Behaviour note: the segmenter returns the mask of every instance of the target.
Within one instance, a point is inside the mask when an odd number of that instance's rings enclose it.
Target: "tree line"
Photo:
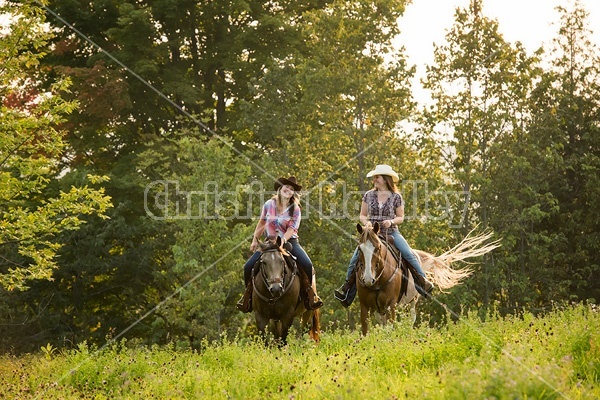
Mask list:
[[[197,348],[204,339],[253,333],[251,316],[239,314],[234,306],[242,292],[242,272],[256,220],[277,176],[295,175],[303,186],[301,240],[316,267],[325,329],[353,326],[355,309],[345,310],[329,294],[341,283],[353,248],[361,194],[370,187],[365,175],[375,164],[388,163],[400,173],[407,218],[400,230],[413,247],[438,254],[456,245],[472,228],[493,230],[503,246],[477,262],[474,275],[460,288],[420,307],[432,325],[446,323],[448,311],[517,314],[525,310],[542,312],[563,301],[596,301],[600,290],[599,223],[595,213],[600,209],[600,61],[597,46],[590,41],[586,10],[576,1],[572,9],[557,7],[558,29],[551,45],[529,54],[520,43],[505,41],[497,21],[486,16],[483,0],[457,8],[443,43],[434,47],[434,59],[420,85],[431,92],[431,104],[416,104],[410,91],[416,69],[394,42],[406,4],[404,0],[303,0],[274,2],[161,0],[76,2],[60,1],[4,1],[0,13],[14,16],[1,35],[0,224],[0,346],[6,351],[32,351],[43,345],[71,346],[82,341],[104,343],[108,338],[127,337],[145,344],[174,342]]]

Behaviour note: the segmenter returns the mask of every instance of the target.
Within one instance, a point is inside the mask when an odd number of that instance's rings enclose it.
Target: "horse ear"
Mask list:
[[[261,252],[263,251],[265,247],[265,243],[259,240],[258,244],[258,248]]]
[[[359,234],[362,234],[363,230],[363,228],[361,224],[359,223],[357,223],[356,227]]]
[[[281,247],[283,242],[282,238],[279,236],[277,236],[276,241],[276,243],[277,247]]]
[[[380,226],[379,222],[375,222],[373,229],[373,231],[376,235],[379,232]]]

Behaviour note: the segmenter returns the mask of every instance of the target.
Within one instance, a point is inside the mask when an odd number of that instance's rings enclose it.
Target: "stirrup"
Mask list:
[[[243,295],[242,298],[236,303],[236,307],[238,310],[243,312],[244,311],[243,300]]]
[[[348,295],[348,289],[346,289],[343,293],[340,288],[334,290],[334,296],[337,300],[342,301],[346,299]]]
[[[323,306],[323,302],[318,295],[315,294],[311,305],[311,309],[314,310],[315,310],[322,307]]]
[[[249,297],[248,302],[247,309],[244,303],[245,295],[245,293],[240,300],[236,303],[236,309],[244,313],[248,313],[252,312],[252,299],[250,298]]]
[[[423,297],[427,298],[431,298],[431,293],[435,287],[433,283],[424,278],[423,279],[423,287],[418,287],[417,290]]]
[[[349,288],[348,282],[345,282],[343,285],[338,288],[334,290],[334,297],[340,301],[346,298],[348,294]]]
[[[336,300],[340,301],[342,305],[346,308],[347,308],[352,304],[348,301],[348,297],[350,289],[348,287],[344,293],[337,291],[342,288],[337,288],[339,289],[334,290],[334,296]]]

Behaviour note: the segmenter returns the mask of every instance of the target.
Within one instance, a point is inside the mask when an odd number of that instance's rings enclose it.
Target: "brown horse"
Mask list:
[[[360,235],[358,247],[359,253],[359,259],[356,272],[356,282],[361,311],[361,322],[363,335],[367,334],[369,316],[376,312],[382,316],[382,323],[395,320],[395,309],[398,304],[409,305],[413,323],[416,318],[416,305],[420,296],[415,285],[415,280],[406,261],[402,259],[401,265],[391,251],[393,245],[387,245],[378,235],[380,224],[376,223],[371,227],[364,227],[358,224],[357,229]],[[432,280],[442,292],[461,283],[463,279],[471,275],[472,270],[468,268],[454,269],[449,266],[454,262],[463,261],[468,258],[480,256],[498,247],[498,241],[485,243],[493,235],[489,233],[471,237],[471,232],[458,245],[440,256],[436,256],[420,250],[414,250],[428,279]]]
[[[320,310],[306,310],[300,296],[300,284],[299,271],[296,266],[290,267],[283,257],[290,255],[282,246],[282,239],[278,236],[275,242],[269,242],[259,243],[259,248],[262,254],[254,270],[253,283],[252,305],[258,330],[264,335],[266,328],[270,322],[270,331],[275,339],[282,344],[286,344],[289,330],[296,316],[300,317],[302,326],[307,326],[310,321],[309,335],[315,342],[319,342],[320,322]]]

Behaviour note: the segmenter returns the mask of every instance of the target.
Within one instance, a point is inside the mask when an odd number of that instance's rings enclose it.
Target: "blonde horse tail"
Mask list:
[[[499,247],[500,247],[500,239],[489,242],[493,234],[491,231],[472,236],[473,228],[462,241],[451,249],[438,256],[419,250],[414,250],[421,262],[421,266],[426,274],[438,287],[442,292],[459,284],[474,272],[470,267],[456,268],[451,267],[452,263],[461,262],[468,264],[467,259],[481,256]]]

